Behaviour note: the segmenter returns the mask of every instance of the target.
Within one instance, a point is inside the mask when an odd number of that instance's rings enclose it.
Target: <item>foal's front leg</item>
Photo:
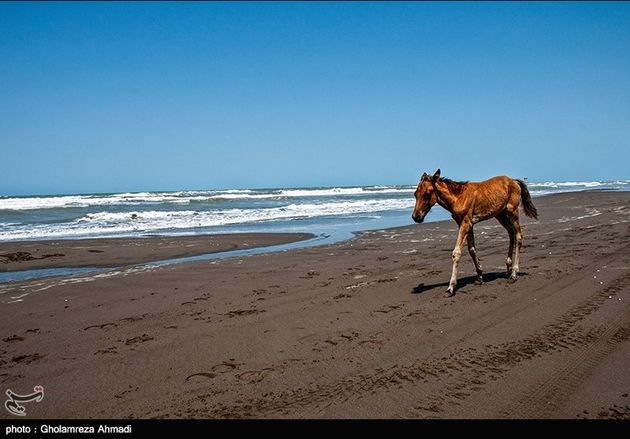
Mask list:
[[[450,278],[449,286],[444,295],[446,297],[450,297],[454,295],[454,292],[457,281],[457,268],[459,260],[461,256],[461,250],[470,230],[472,226],[472,222],[465,220],[459,225],[459,231],[457,241],[452,255],[453,263],[451,279]]]

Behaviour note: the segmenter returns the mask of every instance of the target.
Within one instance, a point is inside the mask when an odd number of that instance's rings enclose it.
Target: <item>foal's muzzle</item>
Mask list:
[[[412,214],[412,219],[417,223],[422,223],[424,219],[425,215],[426,214],[423,213],[419,214]]]

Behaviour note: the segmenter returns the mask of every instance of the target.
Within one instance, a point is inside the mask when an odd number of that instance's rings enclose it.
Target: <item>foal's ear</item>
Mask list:
[[[440,177],[441,171],[442,170],[438,169],[437,170],[434,174],[432,178],[433,181],[435,181]]]
[[[425,172],[424,172],[421,177],[421,180],[424,180],[422,179],[428,178],[428,174]]]

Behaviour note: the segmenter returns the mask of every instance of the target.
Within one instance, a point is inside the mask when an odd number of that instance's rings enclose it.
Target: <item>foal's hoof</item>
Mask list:
[[[484,281],[483,282],[483,278],[481,275],[477,277],[474,283],[476,285],[482,285]]]
[[[446,290],[443,296],[443,297],[448,298],[453,297],[455,294],[453,290],[447,289],[449,290]]]
[[[515,283],[517,281],[517,277],[514,275],[513,275],[509,277],[508,282],[510,284]]]

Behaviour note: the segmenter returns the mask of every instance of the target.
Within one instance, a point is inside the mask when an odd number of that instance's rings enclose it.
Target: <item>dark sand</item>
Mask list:
[[[267,246],[292,242],[312,238],[313,235],[304,233],[286,234],[243,233],[235,234],[165,237],[93,239],[30,241],[0,243],[0,272],[61,267],[114,267],[166,259],[192,256],[203,254]]]
[[[431,223],[368,233],[348,242],[280,253],[175,265],[150,270],[118,272],[108,277],[85,276],[71,280],[41,280],[0,287],[1,327],[0,388],[27,393],[37,384],[45,386],[45,400],[26,404],[28,417],[237,418],[630,418],[630,411],[630,193],[586,192],[554,195],[533,200],[540,211],[540,221],[522,220],[525,237],[519,281],[508,285],[504,263],[508,243],[506,231],[493,219],[475,226],[477,247],[486,275],[486,284],[474,286],[474,267],[466,252],[462,257],[459,288],[452,299],[441,297],[448,283],[456,231],[454,222]]]

